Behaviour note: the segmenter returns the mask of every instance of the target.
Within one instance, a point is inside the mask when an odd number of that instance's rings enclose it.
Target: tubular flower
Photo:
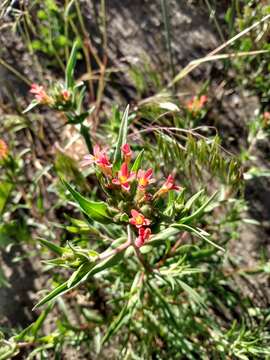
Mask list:
[[[70,100],[70,92],[66,89],[64,89],[61,93],[63,100],[66,102]]]
[[[109,160],[106,154],[106,148],[101,150],[99,145],[95,145],[93,151],[93,155],[91,154],[84,156],[84,160],[81,163],[82,166],[86,166],[94,164],[96,164],[100,169],[106,176],[111,176],[112,172],[112,165]]]
[[[124,159],[127,164],[129,164],[130,161],[132,156],[132,152],[129,143],[128,145],[127,143],[123,145],[121,149],[124,156]]]
[[[264,126],[268,126],[270,122],[270,112],[267,111],[263,113],[263,118]]]
[[[8,152],[8,147],[6,143],[1,139],[0,140],[0,160],[5,158],[7,156]]]
[[[146,218],[145,217],[144,215],[140,213],[136,210],[132,209],[131,212],[132,218],[130,218],[129,222],[133,225],[137,227],[137,228],[141,228],[143,226],[148,226],[150,224],[150,220]]]
[[[138,247],[140,247],[144,245],[145,241],[146,241],[150,238],[151,234],[151,229],[149,228],[145,228],[141,227],[139,230],[139,235],[135,240],[135,245]]]
[[[178,190],[182,189],[180,187],[175,185],[174,182],[175,181],[172,175],[170,174],[167,178],[165,182],[162,186],[160,190],[157,192],[156,196],[159,196],[167,193],[168,191],[173,190]]]
[[[156,180],[152,178],[153,172],[153,171],[151,168],[145,171],[140,169],[138,172],[137,176],[138,182],[138,186],[140,190],[144,191],[147,186],[155,181]]]
[[[203,107],[206,102],[207,102],[208,98],[206,95],[203,95],[198,98],[197,97],[193,97],[187,104],[187,109],[194,114],[198,113]]]
[[[53,99],[48,95],[44,89],[44,87],[34,83],[31,86],[30,93],[34,94],[37,101],[42,104],[51,104],[53,101]]]
[[[130,189],[130,182],[132,182],[135,178],[136,176],[134,172],[129,173],[128,166],[126,162],[125,161],[122,165],[120,170],[117,175],[117,178],[113,179],[112,182],[113,184],[121,186],[123,190],[129,191]]]

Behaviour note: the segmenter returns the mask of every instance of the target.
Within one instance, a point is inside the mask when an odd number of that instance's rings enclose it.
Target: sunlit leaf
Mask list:
[[[114,162],[114,166],[117,170],[120,166],[121,160],[121,147],[127,142],[128,122],[129,105],[128,105],[125,110],[124,114],[123,114],[119,131],[118,138],[114,155],[114,159],[113,164]]]
[[[77,57],[77,52],[79,48],[79,42],[77,39],[74,44],[68,61],[66,69],[65,80],[66,89],[71,88],[74,86],[74,73]]]
[[[89,200],[84,197],[78,192],[71,187],[66,181],[62,179],[63,184],[65,185],[73,197],[75,201],[79,204],[80,209],[88,216],[93,220],[97,221],[98,222],[106,224],[106,223],[110,223],[113,221],[108,211],[109,209],[108,205],[104,202],[97,202]]]

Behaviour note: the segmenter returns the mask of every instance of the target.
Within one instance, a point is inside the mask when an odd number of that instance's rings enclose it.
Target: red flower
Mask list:
[[[263,118],[264,126],[268,126],[270,122],[270,112],[267,111],[263,113]]]
[[[175,185],[175,181],[172,175],[170,174],[167,178],[164,184],[162,185],[161,189],[157,192],[155,196],[159,196],[164,194],[171,190],[178,190],[182,189],[180,187]]]
[[[107,149],[106,148],[102,149],[101,150],[99,145],[95,145],[94,148],[94,153],[93,155],[91,154],[84,156],[84,160],[81,163],[82,166],[86,166],[94,164],[93,163],[97,165],[103,173],[107,176],[111,176],[112,170],[112,165],[109,160],[106,154]]]
[[[34,83],[34,84],[31,85],[30,93],[34,94],[37,101],[42,104],[49,104],[53,102],[53,99],[48,95],[44,89],[44,87]]]
[[[62,96],[64,101],[66,101],[66,102],[70,100],[70,92],[66,89],[64,89],[61,93]]]
[[[138,172],[137,176],[138,182],[138,186],[140,190],[145,190],[145,189],[147,186],[155,181],[156,180],[152,178],[153,172],[153,171],[151,168],[146,171],[140,169]]]
[[[121,149],[124,156],[124,159],[127,164],[129,164],[130,161],[132,156],[132,152],[130,147],[129,144],[127,144],[127,143],[123,145]]]
[[[139,230],[139,235],[135,240],[135,245],[138,247],[140,247],[144,245],[145,241],[146,241],[150,238],[151,234],[151,229],[149,228],[145,228],[141,227]]]
[[[194,114],[195,114],[201,110],[204,106],[205,103],[207,102],[208,98],[206,95],[203,95],[199,97],[200,98],[194,96],[187,104],[187,109]]]
[[[7,156],[8,152],[8,147],[6,143],[1,139],[0,140],[0,160],[5,158]]]
[[[141,228],[143,226],[148,226],[150,224],[150,220],[146,218],[145,217],[144,215],[140,213],[136,210],[132,209],[131,212],[132,218],[130,218],[129,222],[133,225],[137,227],[137,228]]]
[[[120,170],[117,175],[117,178],[116,178],[112,180],[113,184],[118,185],[120,185],[124,190],[129,191],[130,189],[130,182],[132,182],[135,178],[136,176],[134,172],[129,173],[128,166],[126,162],[125,161],[122,165]]]

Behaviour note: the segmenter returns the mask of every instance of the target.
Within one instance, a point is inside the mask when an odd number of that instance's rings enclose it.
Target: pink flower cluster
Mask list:
[[[115,174],[113,174],[112,165],[107,155],[107,148],[101,149],[99,145],[94,145],[93,153],[85,156],[81,164],[83,166],[95,164],[105,176],[112,186],[114,185],[119,187],[125,192],[130,192],[132,182],[137,181],[137,194],[139,193],[142,199],[147,200],[157,198],[162,196],[171,190],[180,190],[180,187],[175,185],[173,176],[170,174],[162,186],[153,196],[149,193],[147,193],[147,187],[155,181],[153,177],[153,170],[150,168],[146,171],[139,169],[137,173],[129,170],[129,166],[132,156],[132,152],[129,144],[126,144],[121,147],[122,152],[123,162],[119,171]],[[135,243],[136,247],[140,247],[151,237],[151,230],[148,226],[150,225],[151,221],[135,209],[131,209],[131,217],[129,220],[130,224],[133,225],[138,233]]]
[[[34,94],[36,100],[41,104],[47,104],[47,105],[52,103],[53,102],[52,98],[48,95],[44,89],[44,87],[34,83],[31,86],[30,93]]]
[[[31,86],[30,93],[31,93],[35,96],[35,100],[40,104],[47,105],[55,105],[55,99],[47,93],[43,86],[41,86],[35,83],[34,82]],[[60,91],[59,89],[58,96],[60,97],[60,101],[64,103],[68,102],[71,98],[71,94],[69,90],[65,89],[61,89]]]
[[[95,145],[93,151],[93,155],[91,154],[84,156],[84,159],[81,164],[82,166],[86,166],[94,164],[96,164],[105,176],[111,177],[112,175],[112,165],[109,160],[106,154],[107,150],[107,148],[102,149],[101,150],[99,145]]]

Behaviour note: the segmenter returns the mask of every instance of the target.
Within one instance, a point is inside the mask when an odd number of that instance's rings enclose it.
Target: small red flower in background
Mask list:
[[[82,166],[86,166],[94,164],[96,164],[106,176],[111,176],[112,172],[112,165],[109,160],[106,154],[107,149],[101,149],[99,145],[95,145],[93,151],[93,155],[91,154],[84,156],[84,160],[81,163]]]
[[[145,217],[145,216],[137,211],[138,210],[132,209],[131,212],[132,218],[130,218],[129,222],[133,225],[137,227],[137,228],[141,228],[142,226],[146,226],[150,225],[150,220],[146,218]]]
[[[6,143],[1,139],[0,140],[0,160],[5,158],[8,154],[8,147]]]
[[[173,190],[178,190],[182,189],[180,187],[175,185],[175,181],[172,175],[170,174],[167,178],[165,182],[157,193],[156,197],[167,193],[168,191]]]
[[[42,104],[49,104],[53,102],[53,99],[48,95],[44,89],[44,87],[34,83],[34,84],[31,85],[30,93],[34,94],[37,101]]]
[[[132,152],[129,144],[124,144],[121,149],[124,156],[124,160],[128,165],[130,161],[132,156]]]
[[[267,111],[263,113],[263,118],[264,126],[268,126],[270,123],[270,112]]]
[[[151,229],[149,228],[145,228],[141,227],[140,229],[139,227],[139,235],[135,240],[135,244],[138,248],[139,247],[143,246],[146,241],[150,238],[151,234]]]
[[[117,178],[113,179],[112,182],[112,183],[116,185],[120,185],[124,190],[129,191],[130,189],[130,182],[132,182],[135,178],[136,176],[134,172],[129,173],[128,166],[126,162],[125,161],[122,165],[120,170],[117,175]]]
[[[138,182],[138,186],[140,190],[144,191],[147,186],[155,181],[156,180],[152,178],[153,172],[153,171],[151,168],[145,171],[140,169],[138,172],[137,176]]]
[[[200,98],[194,96],[191,100],[187,102],[187,109],[194,114],[198,113],[204,106],[208,99],[209,98],[205,95],[203,95],[199,97]]]
[[[66,101],[66,102],[70,100],[71,95],[69,91],[66,89],[64,89],[61,93],[62,96],[64,101]]]

